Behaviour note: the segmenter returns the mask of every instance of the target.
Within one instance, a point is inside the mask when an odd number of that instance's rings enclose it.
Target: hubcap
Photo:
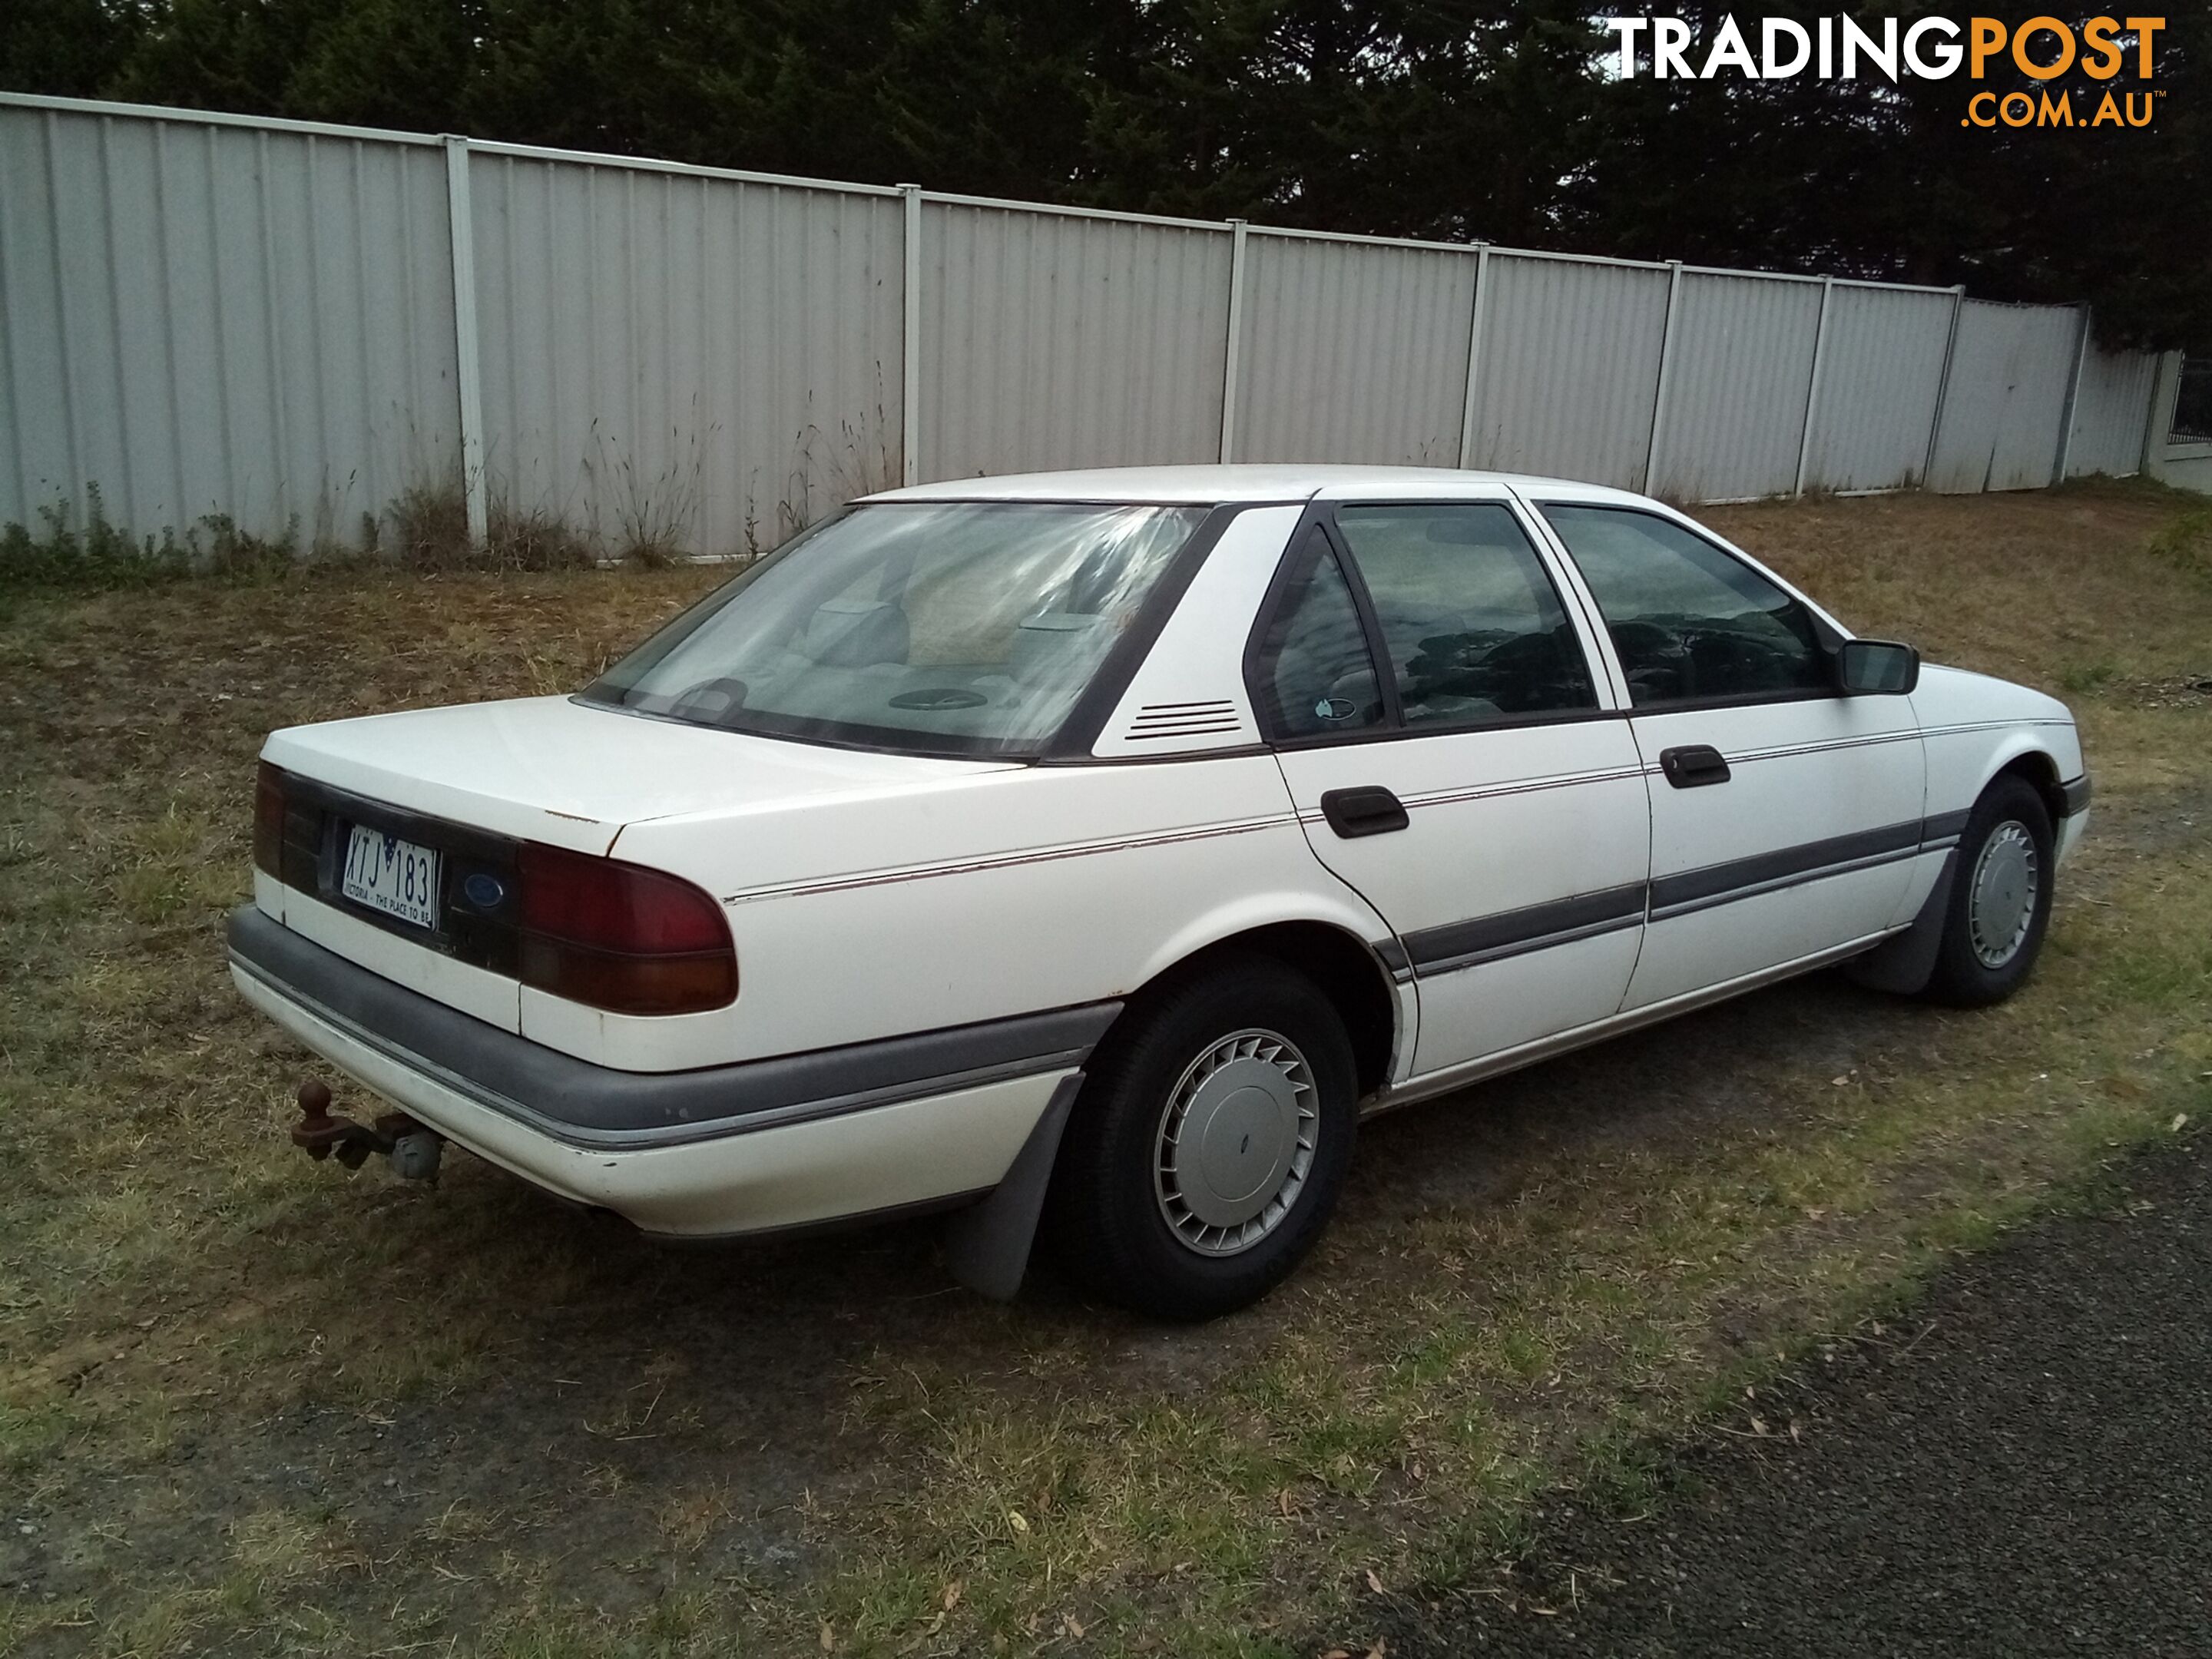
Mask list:
[[[1192,1060],[1170,1093],[1156,1140],[1155,1191],[1161,1212],[1176,1237],[1190,1249],[1209,1255],[1231,1255],[1255,1245],[1277,1228],[1293,1207],[1312,1165],[1318,1124],[1317,1099],[1310,1067],[1294,1044],[1275,1032],[1249,1028],[1224,1037]]]
[[[2002,969],[2017,954],[2031,929],[2039,896],[2039,860],[2035,843],[2023,823],[2009,819],[1997,826],[1984,844],[1974,866],[1969,896],[1968,919],[1972,945],[1981,964],[1990,969]]]

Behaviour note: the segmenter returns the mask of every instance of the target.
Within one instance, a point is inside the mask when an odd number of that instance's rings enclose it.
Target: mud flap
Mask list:
[[[1958,856],[1955,847],[1949,854],[1914,922],[1904,932],[1844,964],[1844,971],[1857,983],[1869,989],[1905,995],[1915,994],[1926,988],[1932,977],[1942,940]]]
[[[982,1201],[952,1216],[944,1227],[946,1266],[957,1280],[979,1294],[995,1300],[1012,1300],[1023,1283],[1061,1135],[1085,1073],[1079,1070],[1063,1079],[1001,1182]]]

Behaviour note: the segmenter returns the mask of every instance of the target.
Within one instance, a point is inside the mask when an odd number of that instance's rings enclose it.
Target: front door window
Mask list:
[[[1828,666],[1807,607],[1754,570],[1709,542],[1657,515],[1628,509],[1553,504],[1542,509],[1581,571],[1606,621],[1638,711],[1696,703],[1823,693],[1832,689]]]

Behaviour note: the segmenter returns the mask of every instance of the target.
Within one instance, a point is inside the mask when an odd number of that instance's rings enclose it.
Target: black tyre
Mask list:
[[[1308,979],[1263,954],[1241,953],[1214,957],[1202,971],[1166,983],[1133,1003],[1095,1056],[1061,1144],[1046,1213],[1048,1238],[1066,1271],[1099,1296],[1159,1318],[1197,1321],[1258,1300],[1291,1272],[1324,1226],[1340,1192],[1356,1137],[1357,1083],[1352,1048],[1337,1010]]]
[[[2049,811],[2038,791],[2020,777],[2004,775],[1991,784],[1973,809],[1958,847],[1942,940],[1926,997],[1957,1006],[1987,1006],[2012,994],[2031,973],[2047,930],[2053,895],[2054,840]]]

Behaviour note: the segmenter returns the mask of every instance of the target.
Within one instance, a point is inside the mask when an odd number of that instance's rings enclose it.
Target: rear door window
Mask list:
[[[1370,730],[1387,723],[1374,662],[1351,587],[1325,536],[1315,527],[1294,556],[1293,574],[1261,651],[1261,682],[1270,729],[1280,737],[1310,738]]]
[[[1592,711],[1599,705],[1587,656],[1549,574],[1511,511],[1497,503],[1407,504],[1344,506],[1335,518],[1365,585],[1408,728],[1455,727]]]

